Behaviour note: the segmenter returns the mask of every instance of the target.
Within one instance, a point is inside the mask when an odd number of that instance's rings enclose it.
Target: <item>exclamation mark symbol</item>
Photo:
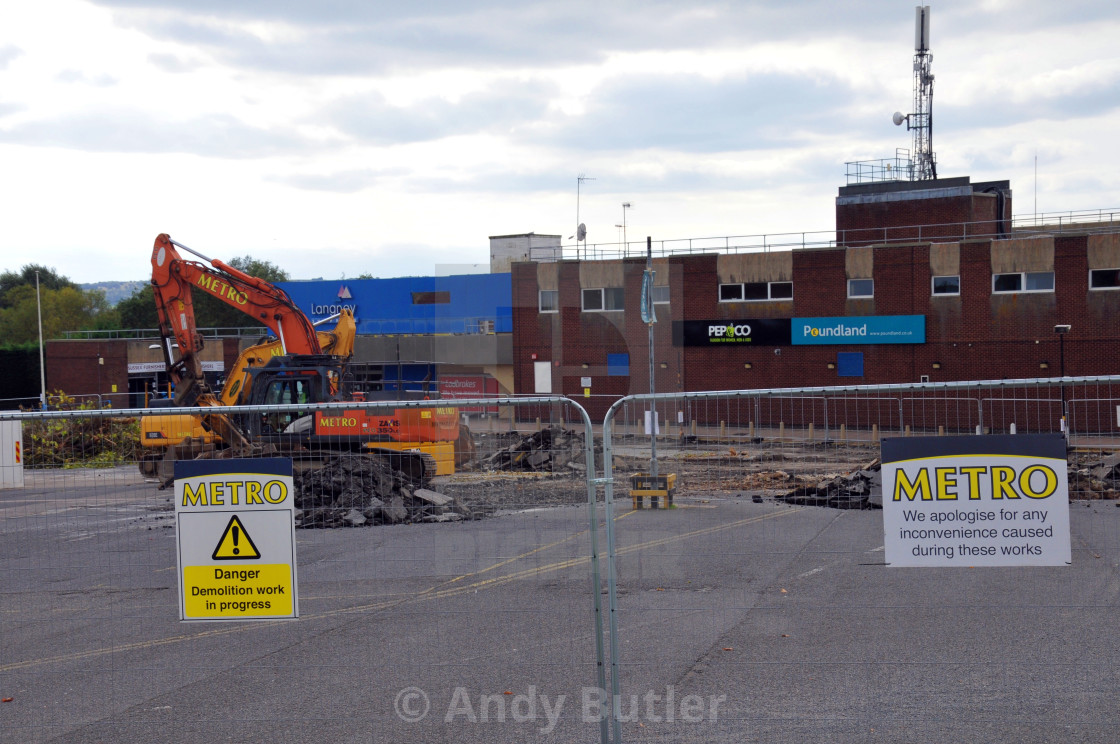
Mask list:
[[[232,538],[234,547],[232,551],[234,555],[238,555],[240,552],[238,545],[239,541],[239,536],[240,530],[235,524],[232,528]]]

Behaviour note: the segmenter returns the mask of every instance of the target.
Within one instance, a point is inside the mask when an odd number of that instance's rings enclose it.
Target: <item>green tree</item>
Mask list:
[[[151,329],[158,328],[158,319],[155,305],[153,287],[148,284],[142,287],[129,297],[119,302],[116,308],[118,316],[119,327],[125,329]]]
[[[95,329],[102,317],[111,313],[102,292],[85,292],[75,286],[63,286],[58,289],[45,289],[41,286],[39,294],[42,308],[43,339],[59,338],[66,331]],[[4,306],[0,308],[0,343],[7,345],[37,341],[39,316],[35,286],[24,284],[10,289],[4,293]]]
[[[255,259],[247,255],[240,257],[236,257],[227,262],[231,266],[245,273],[268,282],[290,281],[290,275],[269,261]]]
[[[28,286],[34,289],[36,285],[36,273],[40,274],[38,280],[40,289],[58,290],[66,287],[78,289],[78,285],[67,278],[59,274],[52,268],[36,264],[27,264],[18,272],[6,270],[0,274],[0,307],[10,307],[13,303],[8,294],[13,290],[23,286]]]

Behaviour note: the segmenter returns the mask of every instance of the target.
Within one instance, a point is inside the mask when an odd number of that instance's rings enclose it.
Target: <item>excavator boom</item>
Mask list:
[[[155,239],[152,256],[152,282],[169,375],[176,386],[176,404],[193,406],[213,394],[205,384],[199,354],[205,343],[195,324],[193,290],[198,288],[261,322],[273,332],[280,342],[282,354],[320,354],[322,350],[314,326],[283,290],[265,281],[247,274],[217,259],[210,259],[173,240],[165,233]],[[183,258],[178,248],[202,258],[208,265]],[[179,358],[173,357],[171,340],[179,345]]]

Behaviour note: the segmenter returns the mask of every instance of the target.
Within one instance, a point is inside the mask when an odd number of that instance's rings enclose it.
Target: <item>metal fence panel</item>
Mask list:
[[[595,462],[588,419],[579,406],[558,397],[498,401],[501,415],[471,420],[473,461],[432,479],[422,495],[416,484],[373,467],[359,451],[340,454],[302,452],[293,456],[300,526],[296,531],[299,618],[285,621],[192,623],[179,621],[174,490],[140,472],[139,411],[80,410],[6,414],[6,423],[21,423],[23,436],[2,446],[22,448],[25,485],[0,490],[0,691],[3,741],[263,741],[296,742],[596,740],[606,738],[605,720],[585,713],[585,696],[593,703],[604,679],[596,545]],[[346,407],[273,406],[219,410],[276,422],[309,413],[340,414]],[[402,404],[423,416],[448,403],[432,402]],[[384,403],[359,406],[363,412],[391,416]]]
[[[1108,630],[1120,600],[1115,574],[1120,561],[1120,455],[1120,378],[1112,377],[631,396],[618,402],[604,420],[604,466],[609,515],[611,688],[616,700],[610,729],[614,741],[896,742],[1115,741],[1119,715],[1104,702],[1116,688],[1120,643]],[[880,440],[886,437],[1062,432],[1068,436],[1072,564],[1064,567],[944,568],[910,569],[885,566],[883,523],[873,485]],[[650,509],[649,495],[631,493],[653,471],[672,485],[672,508]],[[650,409],[660,412],[655,462],[644,422]]]

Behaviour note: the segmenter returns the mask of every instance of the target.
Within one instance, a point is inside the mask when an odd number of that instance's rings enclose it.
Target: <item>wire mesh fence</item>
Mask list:
[[[805,742],[1114,741],[1118,716],[1101,701],[1116,689],[1120,644],[1106,631],[1120,603],[1115,577],[1120,561],[1120,518],[1116,448],[1120,445],[1120,378],[1042,380],[796,389],[635,396],[619,401],[604,421],[604,463],[613,518],[609,532],[612,693],[618,697],[611,731],[616,740]],[[950,436],[1061,434],[1067,435],[1072,562],[1061,566],[897,568],[885,564],[880,443],[889,438],[928,442]],[[656,445],[647,422],[657,421]]]
[[[0,741],[77,741],[636,741],[1113,741],[1117,720],[1107,700],[1116,687],[1120,645],[1107,630],[1117,610],[1120,522],[1120,377],[816,388],[636,396],[618,401],[599,430],[571,400],[555,397],[444,402],[245,406],[234,409],[70,410],[0,414],[0,699]],[[1067,436],[1072,563],[1053,567],[903,569],[885,566],[878,460],[883,439],[1063,433]],[[184,514],[202,491],[186,489],[192,467],[176,459],[240,472],[261,459],[292,462],[294,619],[218,617],[184,621]],[[269,562],[268,543],[246,512],[224,507],[216,529],[199,535],[205,571],[224,571],[211,596],[252,586],[253,550]],[[234,419],[250,447],[235,451],[196,419],[216,411]],[[422,442],[423,421],[444,416],[444,439]],[[223,474],[221,498],[249,496]],[[365,437],[340,432],[364,422],[372,428]],[[481,411],[464,430],[459,409]]]
[[[583,715],[582,692],[603,687],[602,634],[596,633],[598,597],[591,480],[596,468],[586,415],[568,400],[538,398],[503,402],[499,417],[471,421],[469,432],[445,402],[130,411],[78,410],[5,414],[0,424],[2,450],[14,456],[0,470],[14,478],[0,492],[0,691],[3,741],[451,741],[476,728],[479,736],[517,742],[539,734],[549,741],[599,738],[600,718]],[[290,461],[295,528],[291,582],[253,583],[274,568],[273,531],[262,534],[249,505],[274,492],[246,485],[265,462]],[[244,450],[196,425],[199,417],[216,413],[231,417],[250,441]],[[419,424],[446,414],[454,417],[451,439],[426,442]],[[364,417],[381,429],[362,437],[328,432]],[[293,596],[284,612],[263,611],[263,593]],[[196,488],[192,473],[201,463],[218,473]],[[215,509],[216,529],[185,508]]]

